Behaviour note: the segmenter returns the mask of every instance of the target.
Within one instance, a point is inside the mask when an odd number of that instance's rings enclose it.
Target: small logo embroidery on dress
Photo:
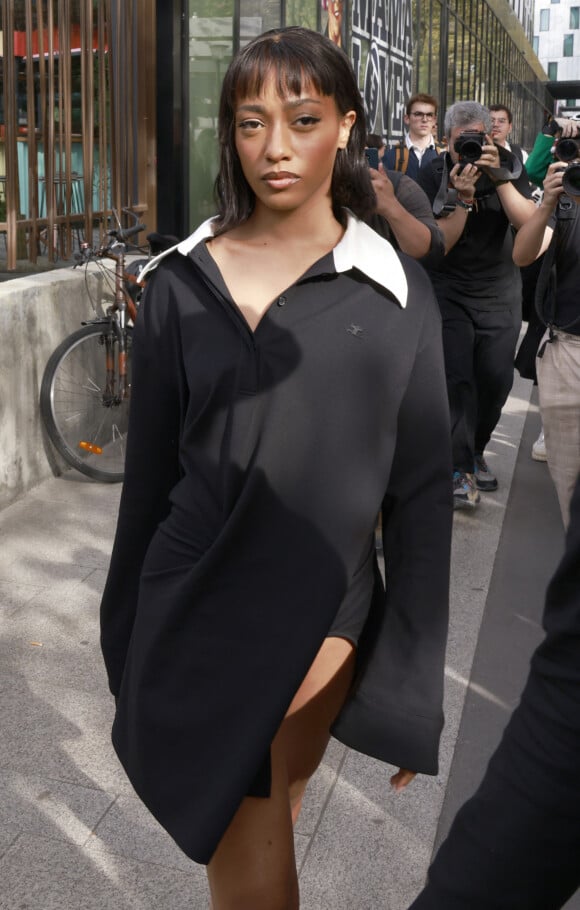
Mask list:
[[[355,324],[352,324],[345,330],[349,333],[356,337],[360,337],[363,333],[364,330],[363,327]]]

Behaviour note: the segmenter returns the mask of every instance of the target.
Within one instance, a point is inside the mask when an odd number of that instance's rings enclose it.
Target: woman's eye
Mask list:
[[[254,119],[245,119],[238,124],[239,129],[248,130],[258,129],[261,125],[261,121]]]
[[[314,125],[319,122],[320,122],[320,118],[310,115],[304,115],[300,117],[294,122],[299,126],[304,126],[306,127]]]

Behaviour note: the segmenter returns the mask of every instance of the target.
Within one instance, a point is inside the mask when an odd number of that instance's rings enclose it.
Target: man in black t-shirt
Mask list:
[[[429,197],[445,240],[446,255],[436,263],[426,263],[442,313],[447,385],[451,415],[454,468],[454,504],[456,508],[473,508],[479,501],[479,490],[494,491],[498,484],[485,459],[485,448],[497,423],[513,382],[513,360],[521,323],[521,277],[512,259],[513,237],[512,225],[517,229],[534,211],[528,180],[518,159],[492,142],[490,111],[478,103],[467,101],[453,104],[445,115],[445,132],[449,141],[449,152],[427,165],[419,174],[419,182]],[[475,140],[476,155],[465,154],[472,149],[455,150],[456,143],[467,139],[466,131],[480,134]]]
[[[549,166],[544,181],[544,197],[538,208],[517,235],[514,247],[514,260],[519,265],[527,265],[546,252],[540,280],[544,286],[543,274],[553,263],[555,267],[555,283],[547,287],[542,309],[543,319],[549,326],[540,345],[536,361],[540,407],[544,429],[548,466],[556,488],[564,524],[568,526],[570,501],[580,468],[580,195],[565,196],[562,181],[567,167],[559,161]],[[579,141],[579,160],[570,164],[580,176],[580,145]]]

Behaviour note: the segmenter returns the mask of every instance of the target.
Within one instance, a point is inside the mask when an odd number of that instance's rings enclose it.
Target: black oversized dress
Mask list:
[[[269,794],[269,746],[294,695],[341,608],[370,611],[359,645],[357,679],[332,732],[344,743],[390,763],[425,773],[437,773],[447,619],[451,506],[450,435],[438,308],[425,272],[349,213],[347,229],[341,242],[273,302],[253,334],[231,298],[205,242],[211,231],[210,221],[158,262],[150,277],[134,331],[132,395],[126,469],[115,541],[101,608],[102,644],[111,690],[118,698],[112,741],[137,793],[186,854],[206,864],[245,794]],[[382,508],[387,592],[377,570],[373,538],[376,516]]]

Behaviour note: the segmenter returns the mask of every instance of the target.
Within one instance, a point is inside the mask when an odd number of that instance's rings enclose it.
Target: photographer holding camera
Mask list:
[[[528,179],[520,160],[508,150],[497,146],[491,138],[491,119],[489,110],[477,102],[467,101],[453,104],[445,115],[445,130],[450,151],[431,162],[420,173],[419,182],[428,195],[445,241],[446,257],[426,264],[441,308],[447,384],[452,426],[454,507],[472,509],[480,501],[479,491],[494,491],[498,484],[485,459],[485,448],[497,423],[513,382],[513,360],[521,323],[521,276],[512,259],[513,238],[512,225],[517,228],[529,218],[534,210]]]
[[[554,153],[555,146],[560,139],[580,139],[580,122],[564,117],[555,117],[548,120],[536,138],[533,148],[526,161],[526,168],[530,181],[535,185],[542,188],[545,175],[548,167],[554,160]]]
[[[564,137],[557,141],[555,152],[558,161],[549,166],[544,179],[544,194],[542,202],[516,236],[513,257],[519,266],[527,265],[545,253],[536,291],[536,309],[547,329],[538,349],[536,361],[540,408],[544,429],[548,466],[556,488],[564,525],[568,526],[570,500],[580,468],[580,306],[578,300],[578,289],[580,282],[580,140]]]

